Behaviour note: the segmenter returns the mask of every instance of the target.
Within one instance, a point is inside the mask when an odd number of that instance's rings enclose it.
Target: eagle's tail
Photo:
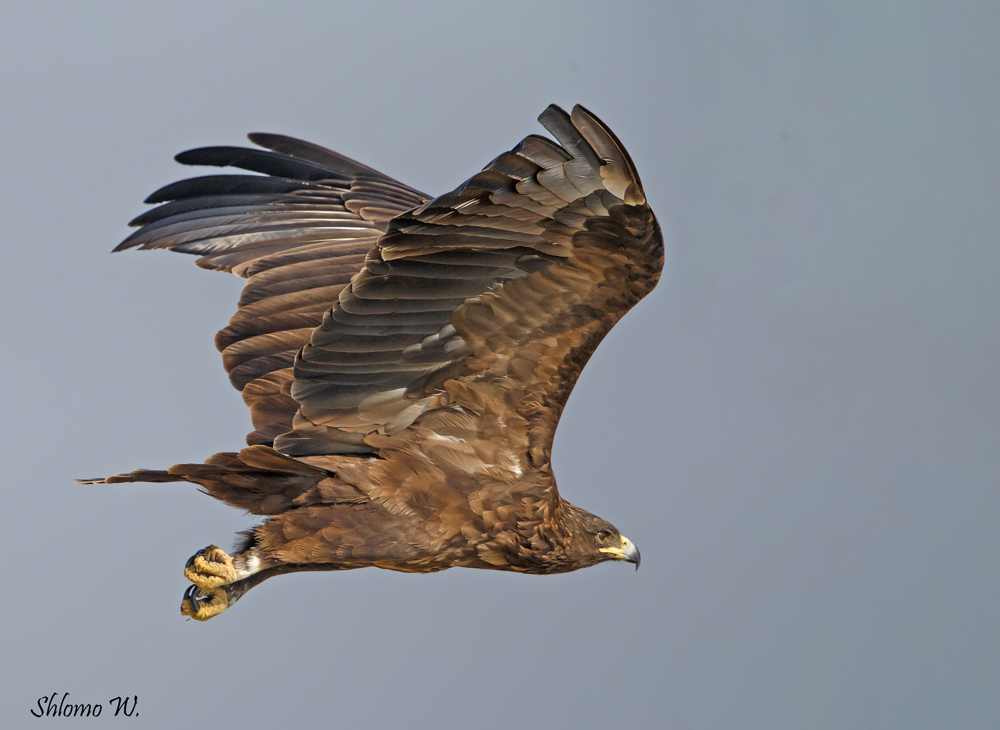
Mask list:
[[[203,464],[177,464],[164,471],[143,469],[104,478],[75,480],[80,484],[109,484],[133,482],[173,482],[182,481],[198,484],[205,493],[231,505],[259,515],[272,515],[285,511],[321,482],[332,476],[331,472],[311,466],[266,447],[257,445],[237,453],[225,452],[214,455]]]
[[[116,474],[112,476],[103,478],[77,479],[73,480],[78,484],[84,485],[99,484],[109,484],[131,482],[162,482],[187,481],[186,477],[176,474],[172,474],[168,471],[152,470],[141,469],[128,473]]]

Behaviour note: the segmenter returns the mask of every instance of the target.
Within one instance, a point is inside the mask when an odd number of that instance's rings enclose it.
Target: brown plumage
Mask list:
[[[663,263],[662,237],[632,161],[611,131],[579,105],[569,114],[551,105],[538,118],[559,143],[532,134],[453,191],[434,199],[327,149],[278,135],[249,135],[264,150],[220,147],[191,150],[176,156],[181,163],[243,168],[263,175],[214,175],[185,180],[156,191],[146,202],[162,204],[132,221],[142,227],[114,250],[164,248],[199,255],[198,266],[235,273],[247,279],[237,312],[215,339],[227,371],[250,409],[254,427],[245,450],[161,471],[143,470],[88,482],[187,481],[218,499],[267,519],[247,534],[232,558],[212,545],[191,558],[184,572],[191,581],[181,612],[203,621],[226,609],[252,586],[277,573],[373,566],[411,572],[432,572],[455,566],[543,573],[566,572],[615,558],[638,564],[638,551],[612,525],[560,498],[551,469],[551,447],[559,416],[580,372],[603,337],[657,283]]]

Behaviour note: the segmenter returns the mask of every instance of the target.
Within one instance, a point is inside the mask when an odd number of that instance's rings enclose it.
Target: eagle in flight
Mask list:
[[[237,312],[214,340],[230,378],[250,409],[254,429],[240,453],[218,453],[203,464],[178,464],[164,471],[141,470],[80,483],[191,481],[214,498],[265,519],[241,536],[232,556],[213,544],[188,559],[182,614],[204,621],[231,607],[246,591],[273,575],[308,570],[341,570],[371,566],[407,572],[433,572],[456,566],[544,574],[571,571],[612,559],[639,564],[639,550],[611,524],[561,498],[551,467],[551,446],[561,411],[588,358],[618,320],[655,286],[663,266],[663,238],[631,159],[612,131],[580,105],[568,113],[552,104],[538,118],[557,141],[532,134],[451,192],[434,199],[377,171],[320,146],[276,134],[249,134],[257,148],[207,147],[178,154],[179,163],[239,168],[256,174],[207,175],[169,184],[145,200],[157,205],[130,223],[140,228],[115,249],[165,249],[199,256],[197,265],[246,278]]]

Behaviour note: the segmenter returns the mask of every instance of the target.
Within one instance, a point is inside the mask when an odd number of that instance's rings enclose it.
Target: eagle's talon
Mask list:
[[[229,555],[216,546],[210,545],[189,558],[185,565],[184,575],[193,584],[186,589],[181,603],[181,614],[199,621],[205,621],[225,611],[231,605],[230,592],[227,586],[239,580],[239,576]]]
[[[200,588],[210,590],[237,581],[239,577],[231,558],[227,553],[216,546],[210,545],[189,558],[185,565],[184,574],[187,579]]]
[[[228,592],[225,587],[220,587],[203,594],[199,587],[192,585],[185,591],[181,606],[181,614],[199,621],[205,621],[225,611],[229,606],[229,599]]]

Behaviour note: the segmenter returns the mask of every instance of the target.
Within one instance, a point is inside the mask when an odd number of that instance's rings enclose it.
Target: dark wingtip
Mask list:
[[[247,134],[248,140],[254,144],[266,149],[271,149],[270,145],[285,138],[287,136],[274,133],[258,132],[252,132]]]

